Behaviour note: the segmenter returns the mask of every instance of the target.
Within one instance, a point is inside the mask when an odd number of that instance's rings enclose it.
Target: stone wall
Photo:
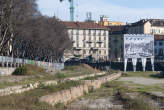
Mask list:
[[[67,90],[60,91],[56,93],[44,96],[43,95],[40,99],[40,102],[44,102],[48,103],[52,105],[54,105],[58,103],[62,103],[66,104],[76,99],[81,96],[82,96],[86,93],[88,93],[90,87],[94,87],[92,88],[96,89],[100,88],[102,84],[108,81],[111,81],[116,79],[120,77],[121,77],[121,73],[116,73],[118,74],[114,74],[107,76],[106,76],[99,78],[96,80],[92,80],[82,81],[85,83],[82,85],[80,85],[76,87],[72,87],[71,89]]]
[[[7,68],[2,68],[1,66],[0,71],[0,76],[6,76],[10,75],[14,72],[16,68],[9,67]]]
[[[38,86],[42,84],[46,86],[49,85],[57,85],[57,80],[53,80],[51,81],[47,81],[40,83],[39,82],[27,84],[26,85],[22,85],[9,87],[2,89],[0,89],[0,96],[4,96],[12,94],[22,93],[27,91],[40,87]],[[103,75],[107,73],[103,72],[102,73],[98,73],[87,75],[80,76],[76,77],[67,78],[62,81],[64,82],[68,80],[78,80],[83,79],[87,77],[91,77],[96,75],[100,76],[98,75]]]
[[[57,81],[53,80],[52,81],[48,81],[41,83],[35,83],[31,84],[33,83],[24,85],[17,86],[9,87],[2,89],[0,89],[0,96],[4,96],[12,94],[16,94],[25,92],[33,89],[37,88],[42,84],[46,86],[49,85],[56,85],[57,83]]]

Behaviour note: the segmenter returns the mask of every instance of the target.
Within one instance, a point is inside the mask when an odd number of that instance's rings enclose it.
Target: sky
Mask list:
[[[121,21],[125,23],[128,22],[128,23],[137,21],[141,19],[152,19],[150,18],[159,19],[164,19],[164,0],[74,0],[75,10],[75,21],[84,21],[86,18],[86,14],[87,12],[91,12],[92,14],[92,19],[98,21],[101,15],[105,15],[109,17],[109,20],[114,21]],[[52,16],[56,16],[60,19],[65,21],[69,21],[70,20],[69,7],[70,6],[68,0],[66,0],[61,3],[59,1],[61,0],[38,0],[37,3],[38,3],[38,7],[41,12],[43,15]]]

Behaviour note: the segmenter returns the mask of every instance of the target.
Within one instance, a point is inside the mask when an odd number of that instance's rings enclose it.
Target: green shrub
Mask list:
[[[46,71],[42,68],[35,65],[25,65],[23,66],[18,68],[11,74],[14,75],[34,75],[35,74],[46,73]]]
[[[59,79],[63,79],[66,78],[66,75],[61,73],[56,73],[55,76],[55,78]]]
[[[64,104],[59,102],[60,103],[55,104],[55,108],[59,110],[64,110],[66,108]]]
[[[93,93],[94,91],[93,85],[92,87],[91,85],[88,89],[89,94],[90,93]]]
[[[55,92],[63,90],[70,89],[72,87],[76,87],[80,85],[82,83],[79,81],[65,81],[67,82],[56,84],[58,85],[51,85],[42,87],[42,89],[48,90],[50,92]]]
[[[13,73],[13,75],[26,75],[27,73],[27,67],[25,66],[21,67],[20,67],[16,69]]]

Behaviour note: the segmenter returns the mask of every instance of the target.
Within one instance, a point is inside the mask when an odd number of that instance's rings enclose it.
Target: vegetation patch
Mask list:
[[[125,77],[141,77],[150,78],[154,78],[151,76],[159,74],[159,72],[145,71],[147,72],[124,72],[122,75]]]
[[[13,75],[33,75],[41,73],[46,73],[45,70],[40,67],[39,67],[35,65],[24,65],[24,66],[17,68],[13,73]]]
[[[56,85],[43,86],[40,88],[48,91],[51,92],[55,92],[63,90],[70,89],[72,87],[76,87],[80,85],[82,83],[79,81],[67,81],[63,83],[59,83]]]

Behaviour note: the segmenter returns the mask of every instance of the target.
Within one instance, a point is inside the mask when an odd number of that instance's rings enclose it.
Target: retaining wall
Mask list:
[[[47,81],[40,83],[39,82],[27,84],[26,85],[22,85],[9,87],[2,89],[0,89],[0,96],[4,96],[12,94],[22,93],[28,91],[39,87],[39,85],[44,84],[45,86],[48,85],[57,85],[57,80],[53,80],[51,81]],[[76,77],[67,78],[62,81],[64,82],[68,80],[78,80],[83,79],[87,77],[90,77],[98,75],[99,77],[99,75],[103,75],[107,73],[103,72],[102,73],[98,73],[87,75],[80,76]]]
[[[90,87],[93,87],[95,89],[100,88],[102,84],[108,81],[111,81],[116,79],[120,77],[121,77],[121,73],[116,73],[118,74],[114,74],[107,76],[99,78],[96,80],[92,80],[82,81],[85,83],[82,85],[80,85],[76,87],[72,87],[71,89],[67,90],[60,91],[56,93],[44,96],[43,95],[40,99],[40,102],[45,102],[51,105],[54,105],[58,103],[62,103],[66,104],[76,99],[81,96],[82,96],[86,93],[88,93]]]

